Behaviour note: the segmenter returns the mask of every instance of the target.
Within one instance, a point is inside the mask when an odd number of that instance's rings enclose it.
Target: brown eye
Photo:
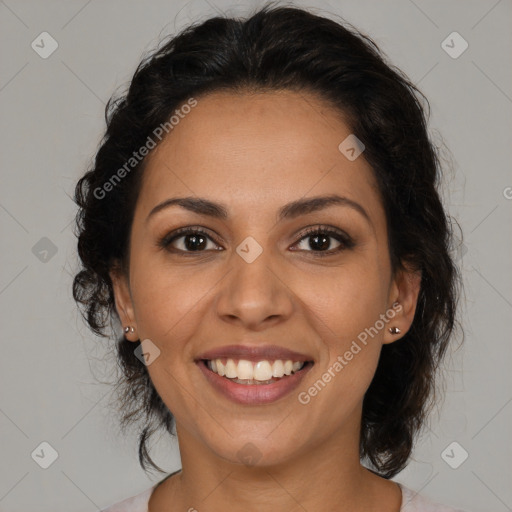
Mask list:
[[[352,248],[354,244],[353,240],[346,234],[340,231],[329,228],[316,227],[306,231],[302,236],[298,243],[303,248],[299,248],[300,251],[311,252],[315,253],[315,256],[328,256],[340,252],[345,249]],[[333,248],[337,241],[338,245]]]
[[[302,245],[302,248],[294,249],[303,252],[310,252],[317,256],[329,256],[340,252],[346,249],[352,248],[355,244],[351,237],[345,233],[336,229],[325,227],[316,227],[308,230],[303,233],[299,241],[295,245]],[[194,255],[192,253],[204,253],[210,251],[223,250],[212,237],[206,231],[196,228],[181,228],[165,236],[158,241],[158,246],[171,252]]]
[[[179,252],[204,252],[207,250],[218,250],[218,247],[210,235],[208,235],[204,230],[189,228],[181,228],[162,238],[158,243],[159,246],[168,250]],[[212,242],[213,246],[208,248],[208,242]]]

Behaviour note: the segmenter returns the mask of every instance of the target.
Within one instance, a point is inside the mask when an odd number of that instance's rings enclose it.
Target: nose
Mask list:
[[[256,331],[264,329],[272,325],[286,321],[293,312],[293,291],[286,285],[284,274],[272,266],[268,252],[264,250],[255,260],[249,263],[234,252],[230,262],[231,270],[222,281],[222,285],[216,302],[217,314],[223,321],[239,325],[247,329]]]

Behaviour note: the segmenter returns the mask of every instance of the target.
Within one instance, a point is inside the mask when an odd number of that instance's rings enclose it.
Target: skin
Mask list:
[[[112,271],[117,310],[123,325],[135,326],[135,332],[125,335],[130,342],[149,338],[162,352],[147,368],[156,389],[175,417],[183,471],[160,484],[150,497],[149,512],[176,510],[241,511],[271,510],[292,511],[335,510],[399,512],[402,494],[397,484],[377,476],[361,466],[358,451],[363,397],[375,373],[381,348],[403,336],[412,324],[422,276],[411,271],[391,273],[385,214],[372,172],[363,155],[350,162],[337,147],[352,132],[339,113],[315,96],[286,91],[251,94],[219,92],[197,98],[198,103],[149,156],[132,226],[129,275]],[[234,404],[211,387],[193,360],[206,350],[233,343],[276,344],[311,356],[315,364],[298,389],[272,404],[252,406]],[[306,406],[298,401],[297,394],[311,387],[361,333],[388,311],[396,300],[403,308]],[[335,194],[350,198],[365,208],[370,220],[348,206],[335,206],[276,223],[277,210],[286,203],[306,197]],[[207,247],[184,256],[157,246],[157,240],[177,228],[197,225],[212,235]],[[197,196],[226,204],[229,220],[214,219],[172,205],[146,220],[153,207],[170,197]],[[338,228],[354,239],[355,247],[333,252],[341,244],[333,237],[327,250],[335,253],[322,258],[303,236],[304,227],[320,225]],[[249,235],[264,249],[261,255],[249,264],[237,254],[236,247]],[[244,466],[236,454],[248,443],[256,445],[260,458],[254,466]],[[185,252],[184,237],[171,244]],[[389,326],[400,327],[401,335],[388,333]]]

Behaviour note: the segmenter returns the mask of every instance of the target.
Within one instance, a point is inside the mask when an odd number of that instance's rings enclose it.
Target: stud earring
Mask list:
[[[124,332],[126,333],[130,333],[128,332],[134,333],[135,331],[135,329],[131,326],[127,326],[124,328]]]
[[[401,330],[397,327],[390,327],[389,330],[390,333],[393,334],[400,334],[401,332]]]

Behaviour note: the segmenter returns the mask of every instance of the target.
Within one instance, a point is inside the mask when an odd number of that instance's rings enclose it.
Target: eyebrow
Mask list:
[[[358,203],[346,197],[333,194],[333,195],[304,198],[291,202],[281,207],[278,213],[278,221],[296,218],[303,215],[322,210],[331,206],[340,206],[349,207],[362,215],[373,228],[373,224],[366,210]],[[190,197],[171,198],[164,201],[155,206],[148,215],[146,222],[157,213],[171,206],[179,206],[187,210],[197,214],[223,220],[227,220],[229,217],[228,210],[224,204],[213,202],[205,198],[195,197]]]

